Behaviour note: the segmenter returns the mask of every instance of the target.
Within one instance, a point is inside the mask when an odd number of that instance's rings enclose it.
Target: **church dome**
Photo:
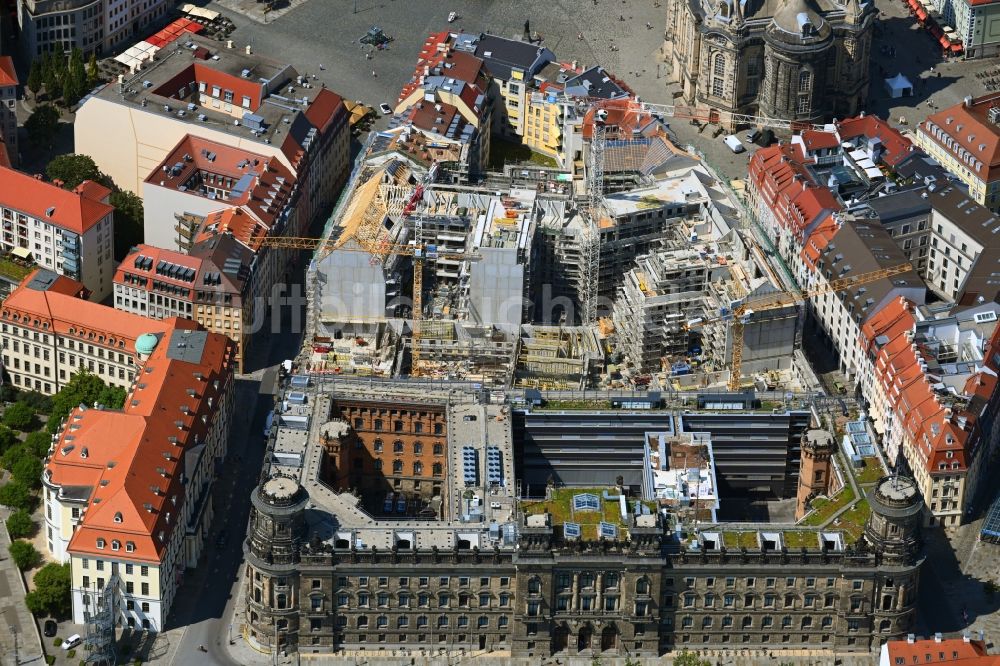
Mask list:
[[[817,11],[805,0],[786,0],[775,13],[772,20],[773,26],[784,32],[802,39],[821,39],[829,33],[829,27]]]

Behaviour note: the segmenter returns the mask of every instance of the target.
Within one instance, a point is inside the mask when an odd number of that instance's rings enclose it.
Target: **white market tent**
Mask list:
[[[219,17],[220,13],[215,11],[199,7],[192,4],[186,4],[181,7],[181,12],[193,16],[204,18],[210,21],[213,21]]]
[[[142,41],[137,43],[122,53],[115,57],[115,60],[125,65],[133,72],[136,70],[145,62],[153,60],[155,54],[160,48],[146,41]]]
[[[887,91],[892,99],[913,95],[913,86],[909,79],[901,73],[892,78],[888,78],[884,80],[885,86]]]

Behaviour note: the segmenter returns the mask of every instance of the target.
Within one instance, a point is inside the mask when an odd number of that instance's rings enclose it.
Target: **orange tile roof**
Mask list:
[[[920,365],[919,348],[910,341],[907,332],[913,331],[916,323],[912,303],[901,297],[887,304],[862,325],[860,342],[863,348],[876,354],[874,367],[875,379],[881,386],[897,414],[897,419],[907,436],[911,451],[917,455],[929,473],[952,473],[966,470],[968,447],[972,440],[971,433],[977,420],[977,415],[956,407],[955,411],[944,404],[932,387],[932,381]],[[992,395],[996,377],[979,373],[967,381],[966,386],[975,389],[987,399]]]
[[[9,56],[0,56],[0,86],[17,86],[19,82],[12,58]]]
[[[195,239],[196,244],[202,242],[215,235],[227,233],[254,252],[259,252],[263,244],[263,239],[267,236],[268,228],[259,220],[247,213],[243,206],[214,212],[207,215]]]
[[[989,95],[973,99],[971,104],[967,105],[963,102],[931,114],[917,126],[917,130],[930,140],[934,142],[945,152],[964,162],[958,151],[968,151],[972,158],[983,165],[977,169],[975,163],[968,166],[977,178],[989,183],[1000,178],[1000,128],[988,120],[987,115],[990,109],[1000,105],[1000,92]],[[938,140],[928,128],[928,124],[934,124],[953,139],[952,148],[948,147],[947,142]]]
[[[186,457],[200,455],[196,448],[205,442],[211,422],[210,416],[217,411],[230,388],[234,345],[225,335],[205,332],[189,320],[171,319],[156,348],[142,367],[121,411],[79,407],[69,414],[45,469],[48,482],[85,498],[87,507],[67,549],[72,553],[100,557],[112,556],[154,563],[161,561],[172,530],[187,527],[179,523],[185,498],[183,481]],[[200,360],[180,358],[170,350],[193,348],[195,336],[204,337]],[[117,553],[111,548],[114,541],[120,542],[121,550]],[[97,546],[103,538],[104,548]]]
[[[910,666],[950,662],[956,662],[963,666],[995,666],[1000,664],[1000,656],[988,655],[985,643],[982,641],[957,638],[937,640],[931,639],[914,641],[898,640],[888,641],[884,647],[890,666]]]
[[[98,200],[88,198],[92,191],[85,187],[82,194],[78,194],[9,168],[0,167],[0,203],[38,219],[58,226],[78,234],[82,234],[114,211],[113,207]]]
[[[792,233],[799,243],[804,243],[807,237],[824,218],[830,218],[830,213],[841,210],[841,205],[828,188],[818,186],[799,160],[797,148],[794,144],[769,146],[756,152],[750,161],[748,178],[751,186],[757,193],[760,199],[774,214],[779,225]]]
[[[134,353],[135,340],[144,333],[161,333],[166,330],[164,322],[150,319],[122,311],[78,297],[79,290],[75,281],[60,276],[48,290],[41,290],[29,287],[35,277],[42,273],[43,269],[36,269],[3,301],[0,318],[26,325],[31,322],[32,328],[49,331],[61,335],[72,335],[109,348],[124,349]]]
[[[164,283],[185,291],[176,295],[187,300],[192,300],[195,286],[200,284],[199,279],[202,269],[203,259],[181,252],[143,244],[131,249],[118,266],[113,280],[115,284],[151,291],[155,291],[152,285],[153,281]],[[174,275],[160,270],[161,262],[166,262],[171,265],[193,270],[192,280],[186,280],[175,271]]]
[[[229,199],[219,199],[219,206],[243,206],[270,229],[289,201],[297,178],[280,160],[192,135],[186,135],[150,173],[144,181],[148,184],[175,189],[185,188],[185,192],[191,196],[206,197],[198,189],[204,181],[211,186],[215,182],[211,178],[222,178],[228,182]],[[239,193],[234,186],[242,180],[245,189]]]

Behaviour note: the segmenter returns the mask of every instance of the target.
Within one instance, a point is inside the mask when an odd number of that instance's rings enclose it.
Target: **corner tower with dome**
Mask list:
[[[870,78],[868,64],[876,10],[873,2],[856,0],[667,0],[665,37],[663,52],[669,81],[680,84],[685,103],[696,107],[803,122],[817,122],[856,115],[866,107]]]

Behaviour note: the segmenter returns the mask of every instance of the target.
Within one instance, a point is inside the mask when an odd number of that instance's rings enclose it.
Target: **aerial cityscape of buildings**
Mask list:
[[[457,10],[414,26],[412,8],[398,8],[398,42],[376,25],[348,39],[352,62],[319,64],[327,45],[275,50],[268,31],[318,8],[318,1],[210,3],[213,8],[134,0],[18,1],[7,7],[16,32],[0,57],[0,345],[6,412],[30,403],[44,450],[28,484],[13,459],[35,432],[0,447],[0,461],[38,505],[0,502],[8,526],[19,508],[34,520],[38,561],[65,567],[64,612],[40,612],[27,585],[10,595],[10,613],[35,613],[0,641],[0,651],[81,647],[89,664],[141,660],[215,664],[381,659],[388,663],[538,663],[571,658],[632,664],[696,656],[708,663],[991,663],[1000,525],[1000,215],[1000,38],[998,2],[910,0],[887,9],[859,0],[621,3],[592,0],[610,37],[595,50],[590,26],[553,39],[532,30],[570,25],[553,7],[502,29]],[[656,51],[638,55],[635,15],[658,17],[644,26]],[[74,398],[83,380],[108,388],[99,400]],[[12,556],[30,536],[10,529]]]

